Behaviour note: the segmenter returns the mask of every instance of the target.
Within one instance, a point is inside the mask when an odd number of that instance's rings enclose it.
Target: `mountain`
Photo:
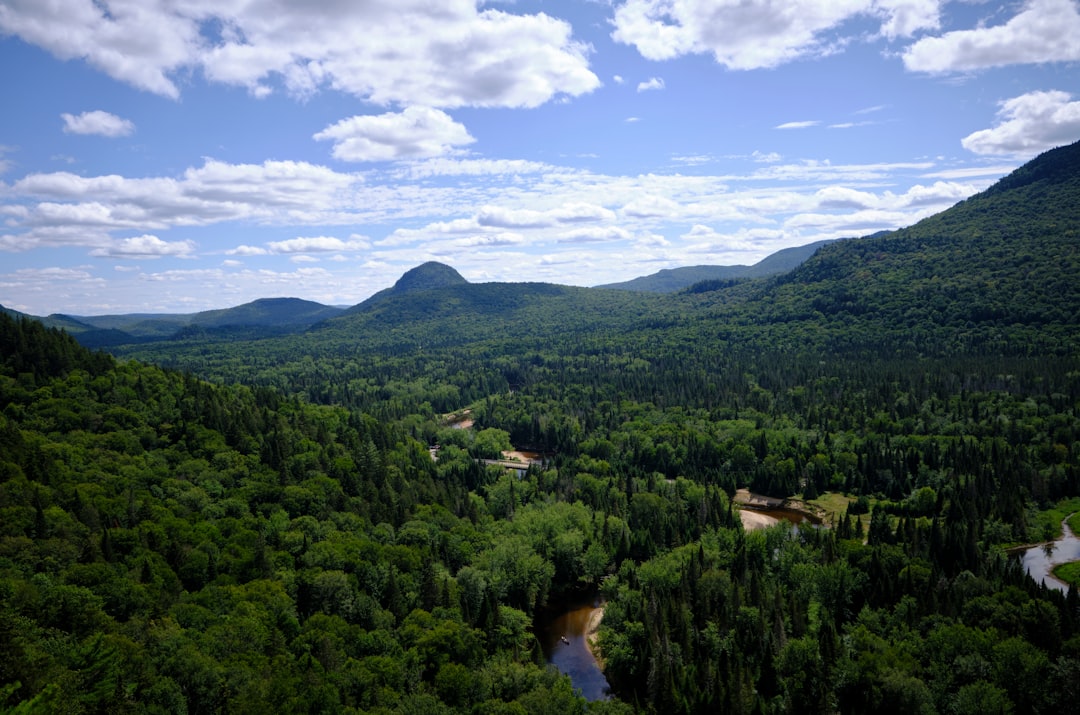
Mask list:
[[[376,293],[364,301],[346,310],[346,314],[366,311],[373,306],[383,304],[389,299],[396,296],[409,295],[470,284],[453,267],[432,260],[407,271],[390,287]]]
[[[228,309],[208,311],[195,314],[191,319],[191,324],[204,327],[251,326],[284,327],[294,328],[312,325],[341,313],[341,309],[328,306],[315,302],[294,298],[265,298]]]
[[[660,293],[673,293],[705,281],[728,281],[736,279],[766,277],[790,271],[810,257],[816,250],[830,241],[824,240],[801,246],[784,249],[770,255],[753,265],[706,265],[683,267],[672,269],[663,269],[656,273],[622,282],[595,286],[599,288]]]
[[[813,324],[815,330],[843,336],[849,344],[854,333],[868,339],[871,330],[916,350],[949,351],[1065,352],[1080,348],[1080,142],[1043,153],[985,191],[908,228],[871,238],[833,242],[788,274],[775,278],[774,284],[747,304],[756,324]]]
[[[438,262],[426,262],[406,272],[389,290],[392,294],[397,294],[429,290],[451,286],[462,285],[469,283],[454,268]]]
[[[1007,548],[1047,539],[1080,509],[1080,152],[1073,146],[1045,154],[982,194],[903,231],[828,244],[788,274],[670,294],[525,283],[466,283],[435,266],[413,274],[404,287],[298,332],[266,338],[267,326],[191,328],[178,339],[123,348],[189,373],[85,350],[67,333],[0,313],[0,712],[608,712],[1074,712],[1080,677],[1080,607],[1076,591],[1037,585]],[[540,663],[543,626],[599,587],[607,600],[599,645],[612,700],[586,705],[570,680]],[[743,488],[828,511],[822,529],[773,528],[748,534],[729,496]],[[544,452],[547,463],[517,476],[480,463],[513,446]],[[453,429],[445,418],[467,408],[474,428]],[[272,305],[249,307],[249,320],[283,316]]]
[[[303,330],[318,322],[343,313],[343,309],[296,298],[266,298],[230,308],[206,311],[190,314],[164,314],[142,313],[94,316],[71,316],[55,314],[42,321],[53,327],[60,327],[73,334],[84,345],[91,347],[107,347],[135,343],[195,336],[223,338],[236,337],[260,337]]]
[[[404,356],[446,350],[465,355],[500,355],[514,362],[530,351],[558,357],[616,352],[659,355],[678,361],[737,350],[773,354],[934,356],[1080,353],[1080,147],[1079,143],[1040,156],[988,190],[908,228],[868,237],[829,242],[791,271],[760,280],[722,284],[680,294],[570,287],[539,283],[469,283],[443,264],[426,264],[406,273],[394,286],[299,335],[260,341],[253,338],[232,348],[237,355],[263,354],[280,365],[300,352],[315,359],[337,355]],[[205,346],[195,334],[183,345],[138,346],[120,353],[188,369],[207,370]],[[219,379],[240,379],[244,363],[223,357],[212,375]],[[298,374],[311,369],[297,363]]]

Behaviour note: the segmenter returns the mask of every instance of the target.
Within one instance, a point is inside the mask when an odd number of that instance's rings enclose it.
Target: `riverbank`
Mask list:
[[[605,668],[605,664],[602,658],[598,643],[598,631],[604,615],[604,606],[602,605],[593,609],[589,615],[585,631],[585,644],[588,651],[596,661],[602,672]]]
[[[827,511],[796,497],[780,498],[752,493],[747,488],[736,490],[733,500],[740,508],[740,518],[746,531],[767,527],[779,522],[779,519],[768,512],[787,512],[799,515],[816,525],[826,523],[829,515]]]
[[[1075,516],[1076,513],[1066,516],[1061,522],[1062,535],[1055,540],[1041,544],[1009,550],[1018,553],[1023,567],[1028,574],[1037,582],[1064,592],[1068,591],[1069,583],[1056,574],[1054,570],[1069,565],[1073,567],[1067,570],[1072,571],[1080,561],[1080,539],[1073,533],[1068,520]]]

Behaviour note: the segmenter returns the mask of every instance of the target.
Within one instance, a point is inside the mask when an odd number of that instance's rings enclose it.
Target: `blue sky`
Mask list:
[[[782,248],[909,225],[985,188],[1038,152],[1080,139],[1080,4],[1075,0],[994,2],[921,0],[584,0],[495,2],[408,0],[0,0],[0,91],[0,304],[37,315],[193,311],[237,305],[260,297],[295,296],[330,304],[354,305],[426,260],[446,262],[471,281],[537,281],[594,286],[685,265],[753,263]]]

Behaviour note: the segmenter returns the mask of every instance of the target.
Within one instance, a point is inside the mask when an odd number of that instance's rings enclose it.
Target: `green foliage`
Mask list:
[[[15,712],[66,709],[76,712],[745,712],[1068,712],[1080,695],[1080,612],[1076,594],[1038,588],[998,546],[1050,537],[1080,499],[1080,265],[1077,256],[1076,146],[1041,158],[995,189],[902,232],[829,244],[784,278],[665,296],[531,284],[467,284],[431,265],[392,290],[304,334],[257,340],[234,333],[191,333],[169,343],[116,348],[122,363],[31,321],[0,314],[0,705]],[[566,678],[540,664],[532,614],[591,587],[607,600],[597,645],[618,701],[586,705]],[[744,532],[730,499],[739,486],[778,496],[843,493],[832,524]],[[478,463],[512,446],[542,452],[543,463],[518,473]],[[470,431],[448,428],[446,415],[470,408]],[[191,372],[179,373],[129,360],[133,355]]]

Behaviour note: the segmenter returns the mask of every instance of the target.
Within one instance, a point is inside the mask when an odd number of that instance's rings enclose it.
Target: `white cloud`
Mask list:
[[[246,245],[241,245],[226,251],[226,255],[251,256],[257,256],[268,255],[269,251],[266,249],[261,247]]]
[[[628,0],[616,8],[612,36],[616,41],[632,45],[648,60],[667,60],[689,54],[711,54],[718,63],[729,69],[744,70],[775,67],[800,58],[820,56],[834,52],[851,38],[838,34],[843,24],[859,16],[873,17],[881,20],[881,34],[891,38],[910,35],[918,31],[938,27],[938,2],[934,0],[789,0],[785,3],[766,0]]]
[[[12,0],[0,6],[0,32],[15,35],[65,60],[82,59],[115,79],[174,99],[180,95],[177,79],[195,70],[211,81],[247,87],[255,96],[264,96],[281,87],[300,97],[329,87],[383,105],[535,107],[559,96],[576,96],[597,89],[600,81],[588,66],[589,46],[573,39],[569,23],[543,14],[513,14],[494,9],[479,10],[475,2],[432,3],[425,0],[373,0],[361,3],[320,0],[298,3],[275,0],[149,0],[101,3],[94,0]]]
[[[466,145],[475,141],[465,127],[440,110],[424,107],[412,106],[401,112],[376,115],[356,116],[342,120],[313,135],[316,140],[331,140],[335,143],[332,152],[335,158],[347,161],[379,161],[436,157],[454,152],[455,147]]]
[[[900,37],[910,37],[920,31],[938,29],[940,25],[940,14],[942,2],[938,0],[876,0],[875,5],[879,14],[884,15],[884,21],[881,27],[881,34],[891,40]]]
[[[276,254],[326,253],[358,251],[370,248],[370,243],[362,237],[353,236],[347,242],[335,237],[321,236],[317,237],[301,237],[280,241],[266,243],[269,252]]]
[[[711,163],[715,161],[714,157],[706,154],[699,154],[695,155],[677,155],[671,157],[674,162],[690,166],[698,166]]]
[[[610,226],[602,227],[598,226],[575,229],[560,233],[557,239],[559,243],[592,243],[605,242],[630,239],[631,235],[626,229],[616,226]]]
[[[820,125],[820,121],[816,120],[808,120],[806,121],[793,121],[780,124],[775,127],[777,129],[783,130],[808,128]]]
[[[781,161],[783,157],[778,152],[772,152],[766,153],[756,150],[752,152],[751,157],[755,162],[762,163],[775,163]]]
[[[476,216],[477,224],[485,227],[508,228],[534,228],[552,226],[555,220],[545,212],[529,209],[510,209],[498,206],[484,206]]]
[[[622,214],[628,217],[640,219],[664,218],[678,215],[681,209],[679,204],[666,196],[651,194],[647,194],[631,200],[622,207]]]
[[[523,234],[511,231],[503,231],[497,233],[477,235],[449,240],[446,245],[453,248],[484,248],[514,246],[526,244],[526,239]]]
[[[949,32],[941,36],[922,38],[904,51],[903,60],[907,69],[920,72],[936,73],[969,71],[1007,65],[1080,60],[1080,12],[1074,0],[1030,0],[1021,12],[1002,25]]]
[[[681,236],[684,240],[691,242],[690,250],[696,253],[705,251],[712,252],[720,248],[728,252],[741,252],[752,251],[758,248],[755,239],[759,240],[763,238],[773,239],[783,236],[782,232],[772,229],[762,229],[744,230],[728,233],[718,231],[709,225],[695,224],[689,231]]]
[[[658,77],[653,77],[648,80],[641,82],[637,85],[637,92],[642,92],[656,90],[661,90],[665,88],[665,84],[663,79]]]
[[[197,226],[236,220],[264,221],[281,224],[347,222],[340,215],[341,206],[350,204],[349,195],[363,182],[361,177],[302,162],[268,162],[258,165],[225,163],[208,159],[202,167],[188,169],[181,177],[129,178],[116,175],[85,177],[67,172],[29,174],[11,185],[7,193],[28,203],[9,225],[39,232],[25,234],[29,240],[44,230],[76,226],[109,229],[161,230],[177,226]],[[87,234],[82,241],[72,240],[70,244],[100,247],[97,237]]]
[[[614,211],[595,204],[584,202],[569,202],[548,212],[558,223],[575,223],[614,220],[616,216]]]
[[[440,157],[407,163],[396,175],[401,178],[421,179],[439,176],[503,176],[533,174],[555,170],[554,166],[538,162],[522,160],[472,159],[457,159]]]
[[[495,206],[484,206],[475,218],[478,226],[504,228],[539,228],[548,227],[561,223],[574,223],[611,220],[615,218],[615,213],[609,209],[598,205],[580,202],[569,202],[558,207],[542,211],[530,209],[511,209]]]
[[[974,132],[960,140],[963,147],[977,154],[1010,155],[1020,158],[1030,157],[1048,149],[1073,142],[1080,138],[1080,102],[1071,100],[1071,95],[1062,91],[1035,91],[1002,102],[997,115],[1000,122],[995,127]]]
[[[96,135],[113,138],[131,135],[135,130],[135,125],[130,121],[101,110],[96,110],[74,115],[66,112],[61,115],[65,124],[63,129],[65,133],[85,135]]]
[[[992,177],[997,178],[1005,175],[1018,168],[1013,164],[1008,165],[994,165],[967,167],[955,169],[948,169],[922,174],[923,178],[931,178],[944,179],[948,180],[981,177]]]
[[[162,240],[156,236],[148,234],[136,237],[119,239],[112,241],[107,245],[90,251],[90,256],[99,257],[136,259],[151,259],[169,256],[176,257],[189,257],[195,249],[195,245],[191,240],[167,242]]]

